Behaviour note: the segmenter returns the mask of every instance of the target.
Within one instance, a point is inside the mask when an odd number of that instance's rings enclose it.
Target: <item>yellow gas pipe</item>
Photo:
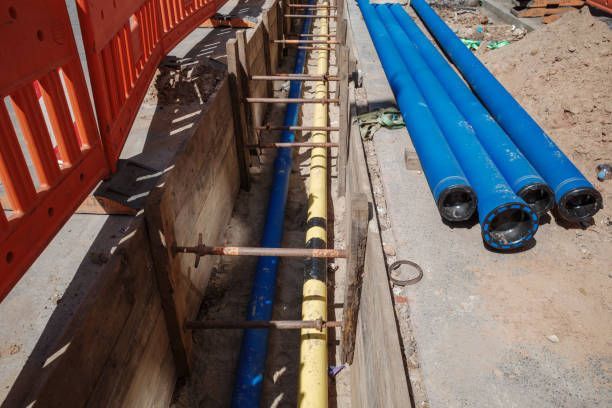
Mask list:
[[[328,406],[328,366],[327,333],[326,328],[321,331],[315,329],[302,329],[300,339],[300,357],[298,406],[322,408]],[[327,226],[328,186],[327,167],[328,149],[323,147],[312,148],[311,154],[310,173],[308,193],[308,214],[306,240],[306,246],[310,248],[327,248]],[[327,263],[324,258],[314,259],[307,261],[303,291],[302,320],[327,320],[327,292],[326,279]],[[314,127],[328,127],[328,104],[315,104],[314,109]],[[317,52],[317,75],[328,75],[329,52],[326,47]],[[316,19],[319,24],[318,34],[327,35],[329,31],[327,15],[329,9],[322,8],[317,10],[317,16],[325,17]],[[315,86],[315,98],[328,98],[328,81],[318,81]],[[313,132],[310,142],[323,143],[328,141],[328,133],[324,131]],[[319,5],[327,6],[329,2],[325,1]]]

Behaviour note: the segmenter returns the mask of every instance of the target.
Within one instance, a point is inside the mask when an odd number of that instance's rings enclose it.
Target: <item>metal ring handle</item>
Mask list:
[[[399,260],[390,265],[388,269],[388,275],[390,280],[395,284],[399,286],[403,286],[412,285],[418,283],[422,279],[424,274],[422,268],[416,263],[411,261],[405,260]],[[397,279],[392,276],[392,272],[398,269],[402,265],[409,265],[413,267],[418,271],[418,275],[415,277],[410,279],[404,280]]]

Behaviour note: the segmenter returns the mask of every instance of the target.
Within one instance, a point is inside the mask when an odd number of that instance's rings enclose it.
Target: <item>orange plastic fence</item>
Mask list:
[[[224,1],[204,0],[77,0],[79,15],[90,73],[100,131],[108,160],[114,170],[129,131],[155,71],[163,56],[202,21],[214,14]]]
[[[0,80],[0,178],[3,193],[0,208],[0,300],[8,293],[86,196],[108,171],[70,23],[64,0],[0,0],[0,13],[4,13],[0,32],[0,60],[3,64]]]

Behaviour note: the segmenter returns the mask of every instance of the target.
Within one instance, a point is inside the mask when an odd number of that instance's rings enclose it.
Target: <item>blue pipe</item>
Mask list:
[[[554,193],[521,152],[468,87],[408,15],[402,6],[397,3],[389,6],[394,18],[404,31],[428,66],[464,117],[468,120],[473,127],[480,142],[515,193],[528,203],[540,216],[553,208],[554,204]]]
[[[244,330],[231,406],[235,408],[252,407],[259,407],[264,375],[268,341],[268,329],[249,329]],[[287,195],[292,165],[292,148],[279,148],[274,163],[274,176],[269,198],[265,224],[261,243],[262,247],[281,247]],[[247,311],[247,320],[270,320],[272,316],[273,305],[275,294],[278,257],[260,257],[257,264],[252,291]],[[299,104],[287,104],[283,125],[288,126],[294,126],[298,123]],[[294,66],[294,73],[299,74],[303,73],[306,61],[306,50],[300,49],[296,54]],[[297,98],[301,96],[303,81],[291,81],[288,98]],[[280,142],[295,142],[295,133],[290,131],[283,131],[280,138]],[[301,32],[305,34],[310,31],[312,19],[304,19]],[[316,0],[309,0],[307,4],[314,4]],[[306,13],[311,15],[312,9],[307,9]]]
[[[603,207],[601,195],[533,119],[475,56],[462,43],[452,31],[424,0],[412,0],[411,5],[450,59],[458,68],[463,76],[497,121],[553,190],[559,214],[568,221],[575,222],[587,220]]]
[[[475,211],[477,199],[464,173],[451,150],[422,95],[417,86],[407,72],[407,68],[399,57],[397,51],[390,38],[384,26],[367,0],[357,0],[388,80],[397,100],[400,110],[406,121],[406,125],[441,216],[445,219],[451,221],[461,221],[469,219]]]
[[[388,6],[375,6],[375,10],[380,20],[385,22],[385,26],[394,44],[402,44],[401,48],[397,47],[401,58],[408,69],[408,73],[417,84],[421,91],[445,137],[476,193],[478,198],[478,214],[484,241],[495,249],[509,249],[523,246],[531,239],[537,230],[538,224],[537,214],[521,199],[515,194],[478,140],[473,128],[459,111],[437,79],[419,54],[416,48],[396,21]]]

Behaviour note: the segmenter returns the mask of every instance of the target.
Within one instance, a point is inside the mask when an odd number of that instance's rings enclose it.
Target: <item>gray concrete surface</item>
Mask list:
[[[55,338],[67,328],[75,313],[94,287],[115,245],[129,234],[134,221],[133,216],[73,215],[0,305],[0,401],[4,401],[16,379],[26,370],[34,370],[46,364],[47,351]],[[114,186],[129,192],[128,200],[139,200],[138,206],[142,204],[151,185],[136,179],[142,175],[143,165],[146,174],[154,176],[169,166],[175,153],[190,133],[199,113],[176,108],[164,110],[155,97],[147,96],[140,109],[121,156],[124,161],[121,169],[110,182]],[[225,59],[225,41],[235,35],[235,30],[220,29],[214,30],[197,28],[171,52],[175,55],[183,57]],[[260,0],[230,0],[222,7],[221,12],[253,16],[258,16],[264,2]],[[73,27],[83,62],[85,64],[74,0],[67,0]],[[125,163],[135,162],[137,170],[132,169]]]
[[[502,22],[524,28],[529,31],[535,30],[543,25],[541,18],[519,18],[510,13],[513,6],[512,0],[482,0],[482,6],[487,12],[491,14],[497,19]]]
[[[582,262],[579,250],[573,245],[582,232],[562,228],[554,222],[541,226],[534,248],[514,254],[501,254],[488,251],[483,246],[478,224],[465,228],[452,228],[441,221],[424,176],[420,170],[407,170],[404,161],[404,150],[414,151],[407,130],[380,130],[374,140],[397,257],[418,262],[424,268],[424,279],[416,285],[407,287],[399,293],[407,298],[410,312],[397,318],[410,321],[416,342],[425,390],[432,407],[612,407],[612,392],[609,368],[612,358],[610,345],[612,318],[609,307],[609,270],[595,262]],[[348,1],[348,8],[370,109],[388,105],[394,100],[355,1]],[[602,309],[599,302],[591,303],[577,288],[592,280],[594,296],[604,298]],[[555,268],[559,264],[576,266],[571,275],[559,273]],[[592,324],[588,322],[590,314],[598,316]]]

